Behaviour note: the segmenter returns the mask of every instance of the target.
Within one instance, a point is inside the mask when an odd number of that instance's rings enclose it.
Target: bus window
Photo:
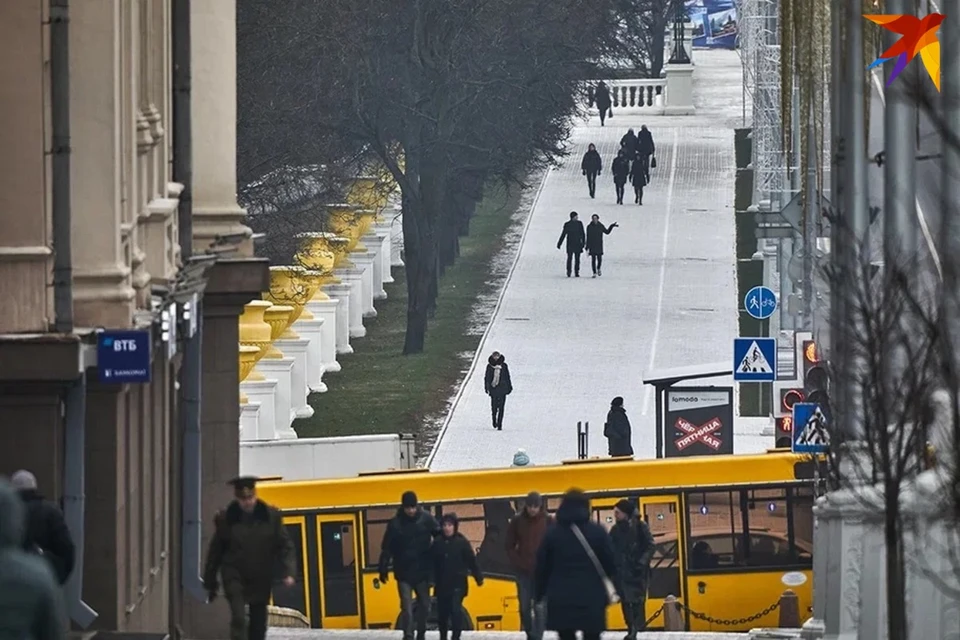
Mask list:
[[[728,491],[693,492],[687,495],[688,520],[689,524],[688,567],[692,570],[705,570],[743,566],[743,517],[740,505],[740,492]]]
[[[815,497],[813,487],[797,487],[789,490],[789,507],[791,515],[793,550],[795,557],[795,561],[802,565],[812,566],[814,530],[814,518],[812,509]]]
[[[299,522],[295,524],[284,524],[285,531],[291,542],[293,547],[296,567],[294,575],[295,585],[289,588],[276,584],[273,589],[273,601],[275,606],[294,609],[308,616],[306,592],[306,578],[304,570],[304,526]],[[282,567],[278,567],[277,575],[281,575]]]
[[[745,559],[747,566],[780,566],[793,564],[794,560],[789,540],[787,491],[784,487],[779,489],[758,489],[748,491],[747,507],[748,511],[749,544]]]
[[[397,513],[397,508],[372,508],[365,511],[365,529],[364,533],[365,543],[366,567],[376,567],[379,561],[382,540],[388,523]]]
[[[509,521],[516,513],[513,502],[509,498],[472,503],[452,503],[441,506],[441,513],[455,513],[459,521],[459,531],[471,544],[477,556],[478,566],[484,574],[512,575],[513,570],[506,552],[506,534]]]
[[[614,511],[613,507],[604,507],[602,508],[597,508],[593,509],[595,522],[601,525],[609,532],[615,523]]]

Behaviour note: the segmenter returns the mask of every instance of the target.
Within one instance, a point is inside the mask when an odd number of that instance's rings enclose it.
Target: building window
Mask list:
[[[688,567],[692,570],[704,570],[743,566],[743,535],[744,531],[743,518],[740,501],[740,492],[725,491],[691,493],[687,495],[687,503],[690,535]]]
[[[513,575],[513,569],[506,552],[506,535],[509,522],[517,512],[515,507],[518,501],[509,499],[496,499],[473,503],[447,503],[440,508],[440,514],[455,512],[459,521],[459,532],[467,538],[475,552],[480,569],[485,574]]]

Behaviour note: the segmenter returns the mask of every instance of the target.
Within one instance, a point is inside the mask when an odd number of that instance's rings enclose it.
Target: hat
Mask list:
[[[615,508],[625,514],[631,516],[635,513],[636,509],[634,502],[626,499],[621,499],[616,503]]]
[[[623,397],[617,396],[612,400],[611,405],[614,406],[623,406],[624,401]]]
[[[525,450],[521,448],[517,451],[513,457],[513,466],[526,466],[530,465],[530,459]]]
[[[239,498],[248,498],[255,495],[255,489],[258,478],[255,476],[240,476],[229,481],[228,484],[233,486],[234,490],[235,496]]]
[[[18,491],[27,490],[33,490],[37,488],[37,482],[35,476],[29,471],[21,469],[15,472],[12,476],[10,480],[11,485]]]
[[[535,491],[530,491],[526,497],[524,502],[525,506],[533,508],[538,508],[542,506],[542,497],[539,493]]]
[[[457,527],[459,522],[458,517],[455,513],[451,512],[449,513],[445,513],[441,518],[441,524],[449,523],[453,524],[455,528]]]
[[[410,508],[418,506],[418,499],[416,493],[412,491],[407,491],[402,494],[401,503],[402,508]]]

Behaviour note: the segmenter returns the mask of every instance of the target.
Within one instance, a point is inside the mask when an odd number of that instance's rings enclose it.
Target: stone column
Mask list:
[[[241,442],[250,439],[250,434],[256,434],[259,429],[259,421],[260,409],[262,405],[261,402],[255,402],[247,400],[248,402],[240,405],[240,413],[239,436]]]
[[[373,304],[375,288],[374,275],[374,266],[377,258],[365,245],[362,249],[349,253],[350,259],[361,270],[362,298],[362,318],[373,318],[377,316],[377,312]]]
[[[337,303],[336,309],[335,334],[335,353],[340,354],[352,354],[353,350],[350,344],[350,298],[351,286],[337,279],[337,282],[326,285],[322,288],[324,293]],[[308,305],[313,313],[317,314],[315,302],[311,301]]]
[[[236,0],[205,0],[191,2],[190,8],[191,30],[191,72],[193,152],[193,233],[195,250],[203,251],[219,236],[232,237],[240,242],[240,255],[253,256],[252,232],[244,223],[246,212],[237,204],[236,196]]]
[[[239,384],[239,390],[247,396],[249,404],[255,404],[259,406],[255,428],[243,428],[240,440],[273,440],[277,439],[276,411],[278,382],[274,380],[269,380],[261,375],[261,379],[248,379]]]
[[[690,64],[666,64],[666,105],[663,112],[664,115],[694,115],[695,111],[693,99],[693,80],[694,66]]]
[[[291,372],[291,409],[293,420],[301,418],[309,418],[313,416],[314,411],[307,401],[308,396],[307,375],[307,357],[310,340],[302,337],[295,338],[282,338],[277,341],[277,347],[286,355],[294,359],[294,365]]]
[[[374,226],[375,232],[381,239],[381,248],[380,255],[382,268],[383,284],[390,284],[395,282],[392,276],[393,259],[392,234],[392,223],[389,221],[378,221]]]
[[[322,376],[324,372],[323,359],[323,326],[325,322],[324,318],[311,317],[306,319],[303,316],[293,324],[293,330],[308,341],[306,356],[306,374],[305,381],[308,394],[312,392],[322,393],[327,391],[327,387],[322,381]],[[306,309],[304,315],[310,310]]]
[[[323,320],[320,352],[322,369],[321,374],[331,372],[339,372],[342,368],[335,358],[338,352],[337,345],[337,338],[340,321],[338,317],[338,308],[342,304],[337,300],[333,299],[322,290],[318,290],[306,306],[308,311],[313,314],[316,319]],[[326,391],[326,386],[320,381],[320,387],[313,389],[318,392]]]
[[[348,325],[350,338],[361,338],[367,335],[363,323],[364,302],[363,291],[363,270],[346,261],[334,271],[334,275],[345,285],[349,288],[349,312]]]
[[[276,437],[279,439],[296,438],[296,433],[290,428],[294,417],[292,406],[292,378],[295,359],[281,353],[279,357],[268,355],[258,362],[257,368],[265,377],[269,381],[277,381],[277,390],[275,396],[274,416]]]
[[[383,242],[385,237],[383,233],[376,230],[362,237],[361,240],[374,256],[373,265],[373,299],[377,300],[386,299],[387,293],[383,287],[385,277],[383,267]]]

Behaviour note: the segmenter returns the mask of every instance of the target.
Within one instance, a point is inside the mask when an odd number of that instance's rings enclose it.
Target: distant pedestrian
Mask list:
[[[485,392],[490,396],[493,428],[502,431],[503,418],[506,397],[512,392],[513,388],[509,368],[503,355],[495,350],[488,359],[484,380]]]
[[[0,638],[15,640],[25,639],[36,640],[61,640],[65,637],[63,605],[55,576],[48,563],[36,555],[23,550],[22,546],[26,528],[25,506],[12,485],[0,477]]]
[[[406,491],[401,498],[401,505],[396,514],[389,522],[383,536],[378,568],[380,582],[384,584],[388,581],[388,570],[391,560],[400,598],[404,640],[413,640],[415,629],[417,640],[424,640],[428,615],[431,606],[430,593],[430,581],[434,576],[434,567],[432,547],[434,539],[440,534],[440,527],[432,515],[419,507],[417,495],[412,491]]]
[[[638,632],[644,631],[646,618],[645,608],[651,561],[654,550],[655,542],[647,524],[637,516],[635,500],[624,500],[617,502],[614,511],[615,523],[609,532],[617,568],[617,586],[621,599],[621,607],[628,631],[625,640],[634,640]]]
[[[581,164],[583,175],[587,177],[588,189],[591,198],[595,198],[596,184],[596,177],[601,174],[602,166],[602,160],[596,149],[595,145],[591,143],[588,147],[588,151],[584,155]]]
[[[44,498],[38,490],[36,478],[32,473],[26,470],[18,470],[11,478],[11,482],[24,503],[26,511],[26,533],[24,541],[26,550],[41,554],[50,564],[60,585],[65,584],[72,572],[75,562],[75,546],[65,520],[64,515],[57,504]]]
[[[586,249],[591,257],[591,266],[594,278],[598,276],[602,276],[602,259],[604,250],[603,243],[603,236],[611,233],[613,229],[618,227],[617,221],[607,227],[600,222],[599,215],[593,213],[590,224],[586,227]]]
[[[513,455],[512,467],[521,467],[532,466],[530,459],[525,449],[521,448]]]
[[[613,583],[616,569],[614,555],[610,540],[603,527],[592,521],[589,499],[579,490],[571,489],[565,496],[556,513],[556,525],[548,530],[538,551],[535,566],[535,597],[538,602],[546,601],[546,628],[558,631],[560,640],[575,640],[577,630],[582,632],[584,640],[598,640],[606,627],[606,608],[615,598]]]
[[[626,155],[631,162],[636,160],[638,156],[639,146],[639,141],[637,136],[631,127],[626,134],[621,139],[620,144]]]
[[[641,160],[637,160],[632,163],[630,175],[630,180],[635,192],[635,204],[642,205],[644,187],[647,183],[646,173]]]
[[[526,496],[522,510],[512,518],[508,526],[506,536],[506,550],[516,578],[522,628],[529,640],[540,640],[544,631],[543,609],[535,607],[534,579],[535,575],[534,570],[538,550],[552,520],[545,511],[542,498],[539,493],[533,491]]]
[[[445,513],[441,519],[441,534],[433,543],[432,552],[434,564],[434,591],[437,601],[438,627],[440,640],[447,640],[447,630],[452,630],[452,640],[459,640],[464,624],[462,612],[462,601],[468,593],[468,574],[473,576],[479,588],[484,580],[478,565],[472,545],[459,531],[459,523],[456,513]]]
[[[597,85],[594,92],[594,100],[599,112],[601,126],[604,126],[605,117],[612,117],[611,100],[610,92],[605,82],[601,80]]]
[[[618,396],[612,400],[604,428],[604,435],[608,440],[608,452],[610,456],[632,456],[634,453],[631,442],[632,438],[631,427],[623,405],[624,399]]]
[[[625,151],[621,149],[618,153],[617,157],[612,161],[611,171],[614,181],[616,190],[617,204],[622,205],[625,191],[625,186],[630,174],[630,163],[626,155]]]
[[[559,250],[566,238],[566,251],[567,255],[566,264],[566,271],[567,277],[571,277],[571,267],[573,266],[574,272],[576,277],[580,277],[580,256],[583,251],[585,240],[585,231],[582,222],[578,219],[578,215],[576,211],[572,211],[569,215],[569,220],[564,224],[562,232],[557,244]]]
[[[651,165],[651,159],[655,153],[655,146],[652,134],[648,129],[646,125],[642,125],[638,137],[638,160],[641,164],[646,178],[645,183],[649,185],[650,179],[650,167],[655,166],[655,162]]]
[[[267,607],[270,601],[277,565],[282,566],[282,584],[286,587],[293,587],[296,568],[293,545],[286,533],[280,512],[258,498],[256,492],[257,477],[245,476],[229,481],[234,489],[235,498],[226,509],[215,514],[215,530],[209,546],[203,577],[204,587],[211,602],[218,596],[218,573],[230,610],[230,640],[264,640],[267,628]]]

